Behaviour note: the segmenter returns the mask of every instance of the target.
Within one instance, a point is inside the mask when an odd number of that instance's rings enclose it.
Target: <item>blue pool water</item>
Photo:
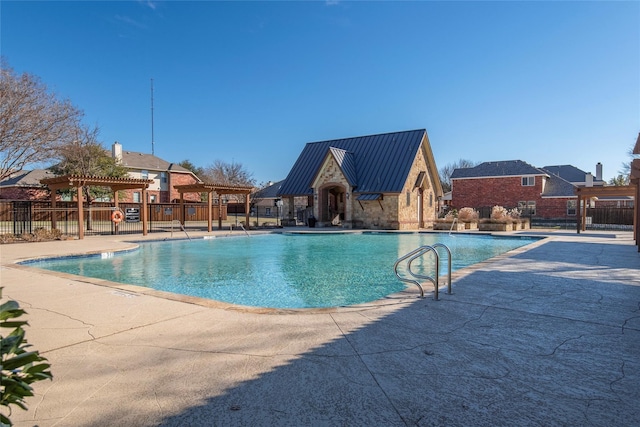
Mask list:
[[[538,240],[534,238],[508,238],[462,234],[450,235],[438,233],[389,233],[319,234],[275,234],[211,239],[142,243],[138,250],[115,254],[61,258],[30,262],[35,267],[152,288],[159,290],[205,298],[241,305],[276,308],[300,308],[345,306],[373,301],[404,289],[405,285],[394,276],[393,266],[397,258],[422,245],[431,245],[437,242],[445,243],[452,250],[452,267],[454,271]],[[413,262],[414,272],[432,273],[433,259],[430,255]],[[440,273],[446,275],[446,257],[442,257]]]

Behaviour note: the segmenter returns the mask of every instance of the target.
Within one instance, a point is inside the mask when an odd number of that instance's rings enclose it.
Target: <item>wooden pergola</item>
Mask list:
[[[114,195],[114,200],[115,208],[118,209],[118,201],[117,192],[121,190],[134,189],[141,189],[142,193],[142,217],[143,235],[146,235],[148,231],[147,202],[146,192],[149,186],[154,181],[146,179],[116,178],[96,176],[67,175],[58,177],[42,179],[40,182],[48,186],[51,191],[51,205],[54,212],[52,216],[52,228],[57,228],[55,211],[56,203],[56,190],[68,189],[71,187],[76,188],[77,193],[79,234],[79,239],[84,239],[84,223],[83,200],[82,187],[87,186],[92,186],[109,187]]]
[[[577,232],[586,231],[586,209],[587,205],[586,201],[591,198],[604,197],[625,197],[627,196],[634,197],[634,208],[633,221],[634,239],[638,240],[638,227],[639,223],[637,203],[639,199],[637,182],[632,185],[621,186],[585,187],[576,188],[575,192],[578,198],[578,206],[581,211],[578,217],[577,226]]]
[[[235,186],[219,184],[203,183],[177,185],[173,187],[180,193],[180,221],[184,227],[184,193],[208,193],[207,202],[208,200],[208,231],[212,232],[213,210],[213,199],[212,195],[214,191],[218,196],[218,230],[222,230],[222,196],[232,194],[245,194],[245,208],[246,220],[245,224],[249,227],[250,209],[249,196],[255,187],[247,186]]]

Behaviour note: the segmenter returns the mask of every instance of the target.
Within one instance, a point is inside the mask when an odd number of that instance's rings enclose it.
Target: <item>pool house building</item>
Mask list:
[[[283,201],[284,222],[293,223],[303,221],[309,226],[376,229],[413,230],[431,227],[438,213],[438,204],[443,192],[426,130],[414,130],[307,143],[288,175],[281,185],[278,195]]]

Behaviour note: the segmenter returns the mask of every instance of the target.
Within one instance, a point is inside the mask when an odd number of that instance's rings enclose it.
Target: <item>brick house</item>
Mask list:
[[[36,169],[34,170],[23,170],[15,173],[0,182],[0,199],[9,200],[50,200],[50,194],[47,186],[40,183],[40,179],[51,178],[55,175],[44,169]]]
[[[599,163],[596,168],[598,173],[595,179],[593,175],[570,165],[548,166],[538,168],[520,160],[507,161],[485,162],[474,167],[454,169],[451,177],[452,189],[451,206],[458,209],[465,207],[484,208],[499,205],[508,208],[519,208],[523,215],[549,219],[574,218],[577,212],[575,188],[582,186],[600,186],[605,184],[601,179],[602,167]]]
[[[313,218],[310,225],[317,221],[317,226],[340,226],[345,228],[398,229],[417,229],[431,226],[437,215],[439,201],[442,196],[442,189],[426,130],[421,129],[408,131],[307,143],[277,194],[283,201],[283,214],[285,223],[308,215]],[[305,206],[299,205],[302,200]]]
[[[180,194],[175,189],[175,185],[183,185],[201,182],[197,176],[190,171],[174,163],[170,163],[154,155],[123,150],[121,143],[115,142],[112,146],[112,155],[118,162],[129,170],[129,178],[140,179],[149,179],[154,180],[147,192],[150,203],[167,203],[174,202],[180,199]],[[120,201],[131,202],[140,202],[140,192],[135,190],[126,190],[121,192],[124,196]],[[199,202],[200,198],[199,193],[185,193],[184,200]]]

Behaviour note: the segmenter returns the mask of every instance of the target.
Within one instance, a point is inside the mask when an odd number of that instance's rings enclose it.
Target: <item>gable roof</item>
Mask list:
[[[584,171],[574,166],[570,165],[556,165],[552,166],[544,166],[542,169],[546,171],[551,175],[554,175],[572,183],[582,183],[586,182],[586,178],[587,172]],[[593,179],[594,183],[601,183],[605,181]]]
[[[134,169],[167,171],[187,173],[192,173],[187,169],[174,163],[170,163],[154,155],[122,150],[122,165],[126,167]]]
[[[0,182],[0,187],[46,187],[39,181],[42,179],[55,177],[55,175],[47,169],[35,169],[33,170],[23,170],[14,174]]]
[[[355,191],[360,193],[367,192],[375,193],[392,192],[401,192],[417,152],[426,134],[426,129],[415,130],[356,137],[307,143],[282,185],[278,194],[288,196],[307,195],[312,194],[312,181],[322,164],[328,152],[332,153],[341,166],[345,175],[349,181],[354,180],[356,187]]]
[[[567,180],[557,175],[549,173],[549,176],[545,183],[543,191],[541,195],[543,197],[565,197],[576,198],[575,191],[576,186]]]
[[[348,151],[333,147],[330,147],[329,150],[333,155],[336,161],[341,168],[345,176],[349,183],[353,186],[357,186],[357,181],[355,159],[353,153]]]
[[[254,197],[262,199],[276,198],[281,185],[285,181],[278,181],[256,192]]]
[[[521,160],[513,160],[509,161],[501,161],[485,162],[470,168],[458,168],[453,171],[450,179],[480,178],[493,177],[521,176],[524,175],[546,175],[545,172]]]

